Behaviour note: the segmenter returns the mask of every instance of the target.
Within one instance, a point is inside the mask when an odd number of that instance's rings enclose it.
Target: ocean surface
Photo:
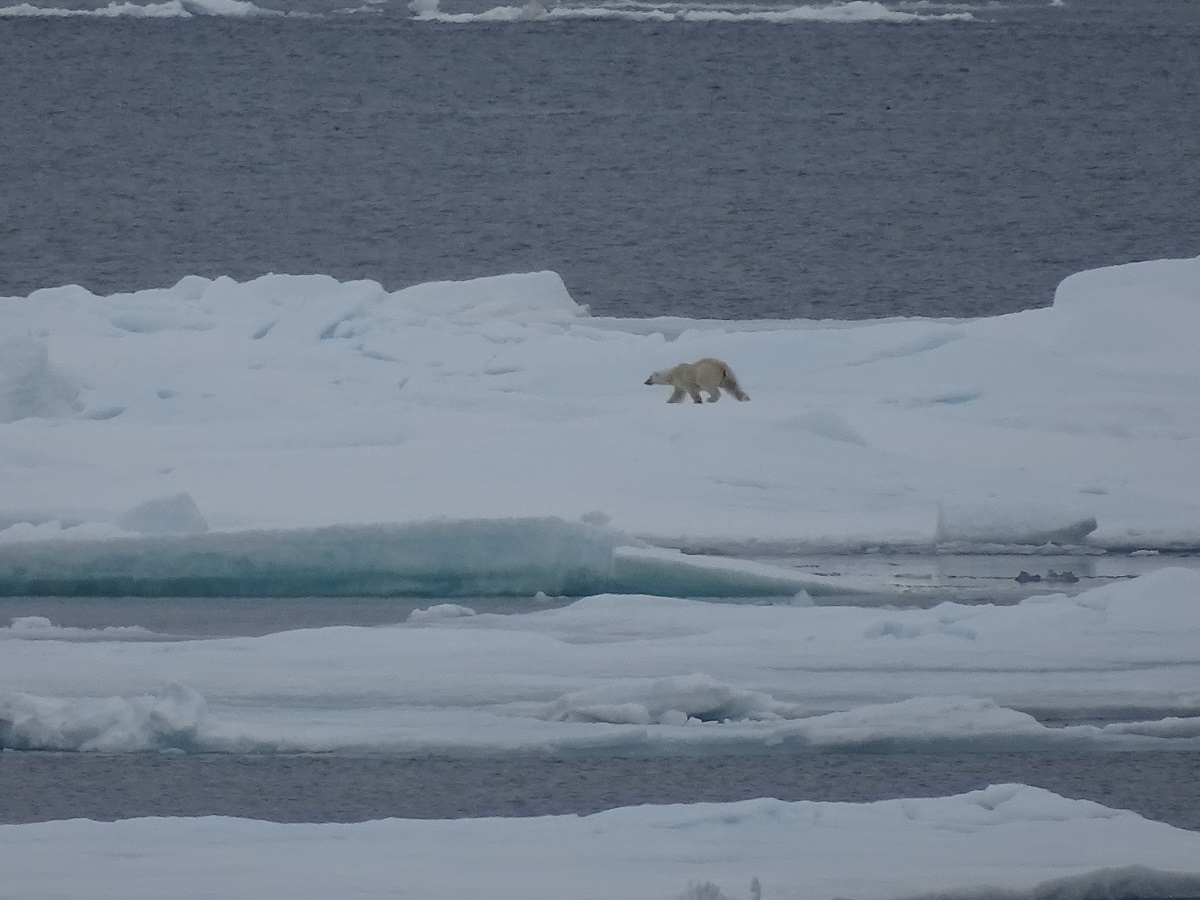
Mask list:
[[[189,274],[247,279],[269,271],[374,279],[393,289],[420,282],[553,268],[596,314],[776,317],[981,316],[1048,304],[1061,278],[1089,267],[1200,252],[1200,4],[1192,0],[1069,0],[1064,4],[892,4],[913,21],[666,21],[615,14],[649,5],[589,4],[614,14],[522,21],[417,21],[405,3],[261,5],[290,15],[38,15],[12,4],[0,12],[0,297],[73,282],[102,294],[168,285]],[[1001,781],[1022,781],[1200,830],[1200,753],[980,754],[837,753],[660,759],[114,755],[0,752],[0,821],[222,813],[288,821],[586,812],[617,805],[756,797],[858,800],[953,793]],[[281,608],[276,601],[225,608],[142,607],[63,598],[49,614],[60,624],[176,624],[197,634],[252,634],[321,623],[311,607]],[[37,1],[43,12],[102,10],[105,4]],[[364,602],[352,622],[380,622],[379,607]],[[446,4],[441,10],[480,14],[493,4]],[[799,8],[777,3],[721,10]]]
[[[1192,830],[1200,830],[1200,751],[1009,753],[982,754],[838,753],[726,755],[638,758],[603,756],[388,757],[317,754],[273,756],[0,752],[0,784],[4,785],[0,822],[27,822],[84,817],[103,821],[142,816],[229,815],[284,822],[347,822],[390,818],[439,818],[581,814],[647,803],[725,802],[763,797],[791,800],[863,802],[894,798],[945,796],[1005,783],[1023,783],[1050,789],[1065,797],[1087,799]]]
[[[507,22],[417,21],[405,2],[265,1],[252,9],[289,11],[289,16],[198,16],[199,0],[157,4],[164,17],[31,15],[29,6],[0,2],[0,297],[73,282],[100,294],[171,285],[188,274],[244,280],[268,272],[374,279],[391,290],[426,281],[549,269],[560,272],[574,298],[600,314],[780,317],[977,316],[1049,304],[1062,277],[1095,266],[1200,254],[1200,5],[1190,0],[1069,0],[1065,3],[852,4],[858,19],[780,23],[747,18],[748,10],[812,9],[775,0],[765,5],[575,3],[589,17]],[[658,21],[644,17],[657,8],[742,14],[734,21]],[[35,0],[35,7],[59,13],[106,7],[102,1]],[[444,13],[504,4],[446,1]],[[871,18],[885,13],[916,17],[903,23]]]

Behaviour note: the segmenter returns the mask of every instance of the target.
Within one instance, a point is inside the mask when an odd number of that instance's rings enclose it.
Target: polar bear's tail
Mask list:
[[[748,401],[750,398],[741,387],[736,377],[730,368],[726,365],[724,368],[724,375],[720,387],[726,390],[733,396],[740,401]]]

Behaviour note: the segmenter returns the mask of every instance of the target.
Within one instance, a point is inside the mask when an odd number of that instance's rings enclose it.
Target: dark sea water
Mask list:
[[[101,294],[169,285],[188,274],[246,279],[271,271],[374,279],[393,289],[424,281],[553,268],[597,314],[855,318],[911,314],[976,316],[1048,304],[1060,279],[1087,267],[1200,253],[1200,3],[1189,0],[1067,0],[1067,4],[974,4],[974,22],[747,24],[596,20],[455,25],[413,21],[404,4],[382,4],[375,15],[340,15],[311,4],[321,18],[138,18],[0,17],[0,297],[73,282]],[[0,753],[0,821],[219,813],[291,821],[595,811],[609,806],[754,797],[860,800],[950,793],[1017,780],[1200,830],[1200,753],[725,756],[679,759],[277,757]],[[278,626],[268,603],[249,609],[211,610],[204,633],[262,633]],[[90,626],[149,622],[103,622],[77,600],[77,617]],[[300,627],[281,611],[278,627]]]
[[[108,820],[140,816],[230,815],[285,822],[359,821],[392,817],[431,818],[581,814],[646,803],[727,802],[766,796],[787,800],[863,802],[902,797],[944,796],[1004,783],[1025,783],[1049,789],[1065,797],[1094,800],[1110,808],[1128,809],[1178,827],[1200,830],[1200,752],[929,754],[814,753],[650,758],[506,756],[490,757],[394,757],[315,755],[261,757],[220,755],[0,753],[0,822],[27,822],[79,817]]]
[[[745,24],[596,20],[454,25],[415,21],[403,2],[379,5],[375,14],[294,18],[0,18],[0,297],[73,282],[100,293],[166,286],[189,274],[247,279],[269,271],[374,279],[393,289],[424,281],[546,269],[558,270],[575,298],[603,314],[649,315],[871,317],[903,314],[983,315],[1048,304],[1060,279],[1083,268],[1200,252],[1200,5],[1190,0],[1070,0],[1065,4],[975,4],[973,22]]]

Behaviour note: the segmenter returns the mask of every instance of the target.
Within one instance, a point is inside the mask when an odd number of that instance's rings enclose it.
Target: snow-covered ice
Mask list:
[[[1147,262],[1082,273],[1064,280],[1051,307],[982,320],[720,321],[598,318],[573,302],[557,274],[510,275],[388,292],[373,282],[340,283],[323,276],[266,276],[248,283],[190,277],[171,288],[98,298],[76,286],[0,300],[0,430],[0,522],[31,538],[124,533],[147,519],[130,511],[181,495],[194,505],[188,520],[218,532],[472,519],[582,517],[661,546],[754,553],[974,544],[1039,544],[1054,536],[1100,548],[1139,550],[1200,547],[1200,360],[1191,338],[1200,331],[1200,259]],[[755,399],[751,403],[666,404],[663,390],[642,385],[649,371],[706,355],[726,359]]]
[[[999,786],[948,798],[892,800],[868,804],[793,802],[764,799],[736,803],[624,808],[591,815],[517,819],[389,820],[351,824],[282,824],[221,818],[137,819],[105,824],[82,820],[0,827],[0,862],[6,895],[31,900],[67,897],[129,900],[221,898],[225,900],[295,900],[372,897],[496,898],[500,900],[567,900],[589,898],[671,900],[685,894],[692,900],[760,896],[769,900],[828,900],[839,897],[881,900],[950,891],[955,898],[1042,898],[1195,896],[1200,886],[1200,835],[1019,784]]]
[[[0,632],[0,747],[57,750],[259,752],[578,752],[673,753],[848,750],[1200,749],[1200,573],[1177,567],[1070,596],[1035,596],[1013,606],[943,604],[932,609],[714,603],[676,598],[606,594],[520,615],[478,614],[467,605],[434,604],[394,626],[298,629],[256,637],[192,640],[135,629],[61,629],[44,618],[22,617]],[[1051,724],[1090,713],[1109,718],[1104,724]]]

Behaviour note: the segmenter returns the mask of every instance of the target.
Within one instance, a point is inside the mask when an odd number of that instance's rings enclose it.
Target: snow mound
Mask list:
[[[42,616],[22,616],[12,618],[10,627],[0,627],[0,642],[6,639],[31,641],[44,640],[64,640],[80,642],[143,641],[159,641],[165,637],[140,626],[108,626],[100,629],[56,626],[49,618]]]
[[[147,534],[192,534],[208,532],[208,525],[192,497],[186,493],[181,493],[171,496],[152,499],[139,505],[121,517],[117,524],[126,531]]]
[[[406,621],[413,624],[427,623],[476,615],[476,611],[468,607],[455,604],[437,604],[426,608],[413,610],[408,616]]]
[[[1056,289],[1053,308],[1056,315],[1051,336],[1057,346],[1070,353],[1103,356],[1112,367],[1171,372],[1194,372],[1195,335],[1200,333],[1200,305],[1197,301],[1197,287],[1200,283],[1200,257],[1188,259],[1158,260],[1089,270],[1068,276]]]
[[[22,339],[11,339],[0,342],[0,423],[7,423],[30,417],[53,419],[72,415],[80,411],[79,391],[70,379],[50,363],[48,350],[44,342]]]
[[[575,302],[557,272],[543,271],[534,273],[490,276],[464,281],[446,281],[421,284],[396,292],[389,301],[407,310],[465,325],[477,325],[489,322],[501,321],[519,324],[542,323],[565,323],[588,315],[587,308]]]
[[[941,546],[979,547],[989,545],[1014,546],[1038,546],[1049,544],[1068,546],[1081,546],[1098,526],[1096,518],[1084,512],[1032,501],[1024,503],[1006,499],[992,499],[979,501],[961,500],[943,501],[939,504],[934,543]]]
[[[790,711],[792,707],[777,702],[767,694],[736,689],[702,674],[657,679],[638,679],[565,695],[553,704],[550,715],[554,719],[564,721],[643,725],[655,724],[680,725],[689,723],[740,720],[773,720]]]
[[[175,749],[186,750],[195,748],[197,735],[208,712],[203,697],[188,687],[176,683],[153,695],[65,700],[18,693],[0,693],[0,749],[122,752]]]

